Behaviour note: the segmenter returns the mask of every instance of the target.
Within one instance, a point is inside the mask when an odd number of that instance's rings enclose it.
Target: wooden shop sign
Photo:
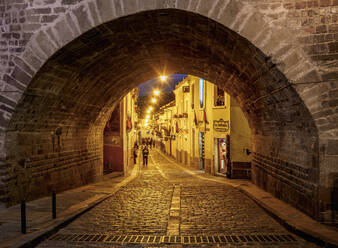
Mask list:
[[[229,122],[229,120],[225,121],[222,118],[218,120],[214,120],[213,123],[213,127],[215,131],[220,132],[228,132],[230,127]]]

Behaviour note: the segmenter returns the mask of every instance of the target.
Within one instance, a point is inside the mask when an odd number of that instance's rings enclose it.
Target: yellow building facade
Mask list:
[[[251,158],[250,154],[251,146],[250,138],[251,134],[248,123],[244,115],[236,101],[215,85],[200,78],[189,75],[177,85],[174,91],[175,95],[175,105],[163,106],[159,118],[161,121],[161,126],[166,126],[170,132],[163,136],[162,140],[163,146],[162,150],[173,157],[181,164],[203,170],[208,173],[215,174],[222,174],[227,175],[232,178],[250,178],[250,166]]]
[[[138,90],[139,89],[135,88],[126,95],[121,102],[123,103],[123,126],[124,124],[123,133],[123,140],[124,168],[124,172],[126,172],[132,167],[134,163],[133,158],[133,150],[135,142],[139,143],[138,138],[138,116],[136,111],[136,107],[138,98]]]
[[[134,144],[137,139],[137,130],[138,117],[136,111],[136,104],[138,96],[138,89],[133,89],[117,104],[109,119],[106,124],[104,131],[103,140],[104,145],[103,150],[103,168],[105,174],[117,171],[126,173],[133,163],[133,148]]]

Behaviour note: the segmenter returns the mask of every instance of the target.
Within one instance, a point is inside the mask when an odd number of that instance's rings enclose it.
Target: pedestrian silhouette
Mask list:
[[[145,145],[142,151],[143,157],[143,166],[147,166],[148,164],[148,159],[149,151],[147,145]]]
[[[133,152],[134,165],[135,163],[136,165],[137,157],[137,148],[134,147]]]

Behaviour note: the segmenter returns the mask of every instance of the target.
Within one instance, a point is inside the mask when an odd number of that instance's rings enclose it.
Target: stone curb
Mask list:
[[[338,238],[336,238],[337,240],[332,239],[332,238],[325,234],[308,229],[303,225],[296,225],[296,223],[291,223],[291,221],[286,219],[282,217],[282,214],[277,211],[252,194],[240,184],[238,186],[234,181],[234,183],[223,181],[219,178],[212,179],[200,174],[195,174],[187,168],[186,168],[173,159],[174,158],[169,157],[160,150],[156,149],[159,153],[170,161],[174,163],[181,168],[196,177],[206,180],[216,181],[222,183],[232,186],[240,191],[250,198],[270,215],[286,228],[286,229],[295,234],[310,242],[317,244],[324,247],[333,248],[338,248]],[[319,226],[323,224],[318,223]],[[252,183],[249,180],[248,183]],[[338,237],[338,233],[337,233],[336,237]]]
[[[310,230],[305,230],[304,231],[303,226],[297,226],[287,220],[286,220],[276,211],[247,191],[240,186],[233,186],[238,190],[246,195],[251,199],[263,209],[272,217],[275,219],[288,230],[293,233],[294,233],[299,236],[308,241],[314,243],[323,247],[334,248],[338,248],[338,244],[335,240],[330,240],[330,237],[326,237],[318,232],[314,232]]]
[[[113,188],[113,192],[101,197],[82,207],[75,209],[70,213],[65,216],[58,217],[54,220],[46,223],[41,227],[41,230],[28,234],[23,235],[17,239],[8,241],[0,245],[0,248],[27,248],[34,247],[53,234],[57,232],[62,228],[66,226],[77,218],[83,214],[87,212],[102,202],[111,197],[123,186],[124,186],[136,178],[138,174],[137,167],[135,166],[132,171],[130,175],[121,182],[119,183]],[[62,215],[72,207],[59,214]]]

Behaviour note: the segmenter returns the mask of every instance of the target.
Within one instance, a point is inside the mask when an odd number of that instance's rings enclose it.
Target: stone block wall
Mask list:
[[[249,162],[232,162],[231,167],[231,178],[236,179],[251,179],[251,163]],[[260,180],[256,180],[260,182],[262,181]]]
[[[48,195],[54,190],[59,192],[93,182],[102,174],[102,135],[91,137],[96,140],[88,140],[88,133],[84,130],[78,131],[76,136],[72,137],[71,130],[68,131],[57,129],[56,132],[19,132],[19,131],[7,133],[8,143],[8,150],[6,163],[8,164],[7,170],[13,172],[6,176],[6,192],[8,193],[3,195],[3,200],[10,205],[16,203],[24,198],[29,200]],[[12,173],[21,169],[25,169],[25,175],[17,175]],[[29,188],[31,192],[20,193],[25,188]],[[21,181],[26,177],[26,181]]]
[[[314,158],[309,155],[309,161],[295,161],[295,163],[311,171],[311,184],[315,184],[313,190],[309,192],[307,188],[302,188],[308,193],[300,192],[295,186],[291,190],[287,190],[289,196],[282,196],[281,198],[286,199],[293,194],[297,199],[289,199],[293,202],[300,202],[292,205],[298,206],[302,205],[302,199],[306,204],[307,212],[313,215],[313,210],[317,211],[316,216],[321,220],[325,222],[329,220],[332,216],[331,211],[336,211],[330,201],[334,187],[332,178],[337,178],[338,138],[338,128],[337,124],[338,108],[338,17],[338,1],[334,0],[271,1],[271,2],[255,0],[254,5],[263,14],[270,17],[272,22],[276,23],[280,26],[297,30],[294,34],[302,49],[307,56],[309,56],[311,63],[306,66],[308,68],[306,73],[300,77],[295,88],[309,110],[311,116],[315,122],[319,135],[318,151],[318,157]],[[290,70],[286,74],[289,78],[293,78],[295,74],[301,75],[300,59],[296,54],[292,53],[292,49],[286,48],[281,51],[292,66]],[[320,168],[315,168],[311,160],[315,160],[320,166]],[[316,204],[312,197],[318,197],[319,201],[316,206]],[[260,185],[264,184],[263,180],[258,180]],[[272,189],[276,187],[273,182],[270,187]],[[270,155],[273,159],[279,159],[278,155],[275,157]],[[304,156],[299,153],[298,157],[303,158]],[[261,167],[255,169],[262,171]],[[289,177],[295,176],[289,173]],[[290,145],[294,144],[291,140]],[[296,171],[299,167],[295,166]],[[269,171],[263,172],[269,174]],[[317,176],[318,180],[314,180]]]
[[[295,164],[290,163],[277,158],[263,155],[258,153],[254,153],[252,164],[253,164],[252,173],[253,182],[265,190],[271,193],[278,198],[282,199],[292,205],[312,216],[319,218],[318,214],[319,214],[317,202],[318,196],[318,184],[316,179],[317,177],[315,169],[307,168],[307,169]]]

